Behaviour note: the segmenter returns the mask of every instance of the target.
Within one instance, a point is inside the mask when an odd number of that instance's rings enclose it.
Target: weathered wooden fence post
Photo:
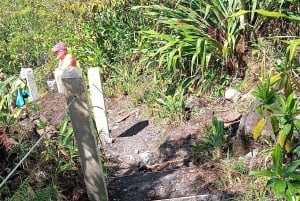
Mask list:
[[[103,137],[109,140],[110,134],[109,136],[109,131],[105,104],[103,92],[101,82],[101,80],[99,68],[95,67],[94,68],[90,68],[88,71],[88,76],[90,95],[93,112],[95,122],[98,132],[102,138]]]
[[[90,115],[90,109],[86,93],[86,89],[82,75],[82,70],[78,68],[71,67],[63,70],[61,74],[62,92],[65,96],[67,100],[68,105],[70,104],[69,108],[69,112],[75,135],[76,142],[78,147],[87,191],[90,201],[108,201],[108,197],[106,185],[103,172],[101,160],[97,146],[96,142],[95,137],[96,132],[92,124],[92,119]]]

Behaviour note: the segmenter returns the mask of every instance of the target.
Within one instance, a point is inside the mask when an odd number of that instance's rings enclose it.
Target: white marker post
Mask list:
[[[95,122],[98,132],[98,134],[106,139],[109,139],[110,137],[107,118],[107,113],[106,111],[104,98],[101,81],[100,73],[99,68],[95,67],[88,69],[88,74],[89,88],[92,107]]]
[[[27,84],[32,100],[33,101],[37,100],[39,97],[38,91],[34,76],[33,71],[31,68],[21,68],[20,77],[22,79],[26,79]]]
[[[63,93],[61,92],[65,90],[63,90],[63,85],[61,80],[62,74],[64,71],[63,69],[57,68],[56,70],[55,68],[54,75],[57,89],[58,94],[59,93]]]

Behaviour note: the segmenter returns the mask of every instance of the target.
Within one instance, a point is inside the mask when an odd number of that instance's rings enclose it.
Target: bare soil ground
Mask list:
[[[111,201],[141,201],[167,199],[197,195],[214,195],[214,199],[202,199],[206,200],[237,200],[244,189],[240,182],[227,181],[236,177],[237,172],[229,172],[220,159],[213,159],[207,155],[198,156],[196,161],[193,156],[196,143],[198,139],[204,136],[205,126],[210,122],[212,113],[203,111],[200,115],[192,115],[188,122],[180,125],[172,125],[168,123],[158,123],[154,120],[154,116],[145,116],[143,105],[133,108],[128,96],[117,98],[107,98],[106,103],[109,120],[109,126],[114,143],[107,143],[103,139],[99,145],[103,151],[103,159],[108,168],[106,168],[108,192]],[[41,110],[37,111],[29,110],[23,118],[32,121],[39,118],[46,119],[53,127],[53,131],[57,130],[66,111],[66,101],[60,94],[51,94],[33,103],[41,106]],[[71,172],[61,175],[60,186],[62,190],[62,200],[87,200],[83,179],[78,161],[77,167]],[[14,165],[7,154],[12,143],[16,143],[15,139],[3,130],[0,134],[0,142],[1,146],[0,155],[0,165],[1,176],[5,177]],[[196,106],[200,109],[212,107],[217,108],[215,115],[223,117],[236,106],[222,99],[209,103],[202,101]],[[22,167],[8,184],[8,188],[16,188],[22,180],[30,173],[30,169],[38,169],[31,163],[28,167]],[[27,140],[36,140],[39,136],[33,127],[28,125]],[[54,172],[56,164],[49,162],[46,171],[50,174]],[[5,194],[1,193],[1,199],[5,199]],[[46,167],[37,167],[42,170]],[[14,130],[15,134],[20,131]]]

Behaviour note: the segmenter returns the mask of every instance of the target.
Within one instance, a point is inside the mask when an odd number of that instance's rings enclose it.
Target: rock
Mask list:
[[[227,137],[231,137],[235,135],[237,130],[238,130],[239,125],[241,117],[242,117],[242,114],[238,112],[232,112],[228,114],[224,117],[224,128],[228,130],[229,132]]]
[[[200,112],[199,116],[200,114],[199,123],[202,125],[209,125],[207,124],[211,123],[212,118],[214,114],[214,111],[212,109],[205,107],[203,108],[201,108]]]
[[[261,118],[261,117],[258,113],[254,112],[250,112],[243,115],[240,121],[239,127],[236,135],[233,140],[233,149],[234,155],[238,156],[247,154],[248,153],[256,147],[254,147],[253,130],[254,128],[258,122]],[[258,139],[265,139],[269,141],[275,141],[275,138],[271,123],[269,120],[268,120],[262,131],[261,135]]]
[[[241,113],[237,112],[231,112],[225,116],[224,119],[224,123],[227,123],[236,121],[240,119],[242,115]]]
[[[227,89],[225,92],[225,99],[235,102],[240,98],[241,93],[234,89],[230,88],[231,89]]]
[[[140,159],[139,163],[139,167],[146,166],[150,165],[153,161],[153,159],[151,153],[148,151],[144,151],[146,152],[141,152],[143,153],[139,154],[139,161]]]
[[[246,159],[256,158],[256,157],[258,153],[258,149],[255,149],[253,150],[247,154],[245,156]]]
[[[203,107],[207,105],[207,103],[203,100],[197,97],[188,97],[185,101],[185,107],[191,109],[195,107]]]
[[[210,118],[213,116],[214,112],[212,109],[205,107],[203,107],[200,111],[200,115],[203,116]]]
[[[51,176],[44,171],[39,171],[35,173],[34,176],[34,181],[38,184],[36,185],[43,186],[46,184],[50,177]]]
[[[25,119],[21,121],[20,120],[19,125],[24,128],[22,129],[26,131],[31,131],[35,128],[35,124],[33,122],[26,119]]]
[[[115,141],[115,139],[110,137],[108,137],[105,135],[101,135],[100,138],[101,139],[103,143],[109,144],[113,144]]]
[[[38,135],[39,134],[41,136],[45,134],[45,128],[39,129],[37,127],[36,131]]]
[[[249,91],[249,92],[241,96],[241,101],[247,101],[245,100],[250,101],[254,101],[255,99],[255,98],[252,94],[251,95],[252,91]]]

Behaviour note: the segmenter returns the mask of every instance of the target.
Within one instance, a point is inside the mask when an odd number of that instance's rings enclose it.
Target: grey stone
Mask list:
[[[252,151],[254,143],[255,143],[253,136],[253,130],[257,124],[258,122],[262,117],[256,112],[254,112],[244,113],[240,121],[239,127],[236,135],[233,140],[234,140],[233,145],[234,155],[244,155]],[[270,141],[275,141],[275,138],[273,129],[270,121],[268,119],[262,131],[261,135],[258,139],[265,139]]]
[[[255,100],[255,98],[252,94],[252,91],[249,91],[249,92],[241,96],[241,101],[245,101],[247,100],[250,101],[248,100],[253,101]]]
[[[151,153],[148,151],[146,151],[139,154],[139,158],[140,162],[139,160],[139,165],[140,167],[149,165],[153,162],[153,158]]]
[[[230,88],[226,90],[225,93],[225,99],[235,102],[240,98],[241,93],[238,91],[234,89]]]

